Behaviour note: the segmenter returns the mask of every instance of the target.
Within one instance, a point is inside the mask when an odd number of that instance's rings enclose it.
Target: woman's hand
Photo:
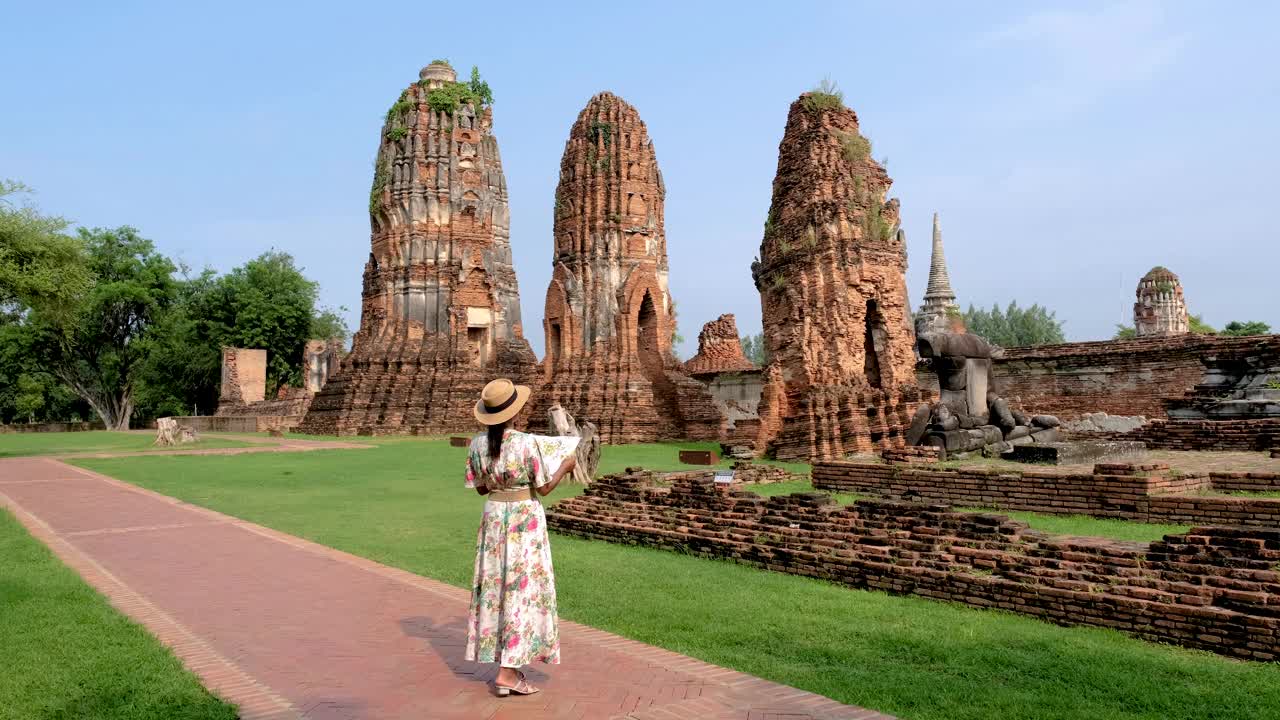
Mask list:
[[[537,492],[544,497],[554,490],[566,473],[572,472],[576,465],[576,455],[568,458],[563,462],[549,483],[537,488]]]

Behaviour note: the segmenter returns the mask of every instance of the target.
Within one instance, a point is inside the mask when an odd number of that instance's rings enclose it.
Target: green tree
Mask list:
[[[24,184],[0,179],[0,308],[21,309],[39,308],[46,316],[57,316],[64,321],[79,297],[88,289],[92,279],[80,242],[64,234],[68,222],[60,218],[42,214],[29,201],[20,203],[16,201],[32,192]]]
[[[329,308],[324,308],[317,311],[314,315],[311,326],[310,337],[314,339],[320,339],[327,340],[331,338],[340,339],[344,344],[350,337],[350,332],[343,315],[349,310],[345,306],[341,306],[336,310]]]
[[[754,335],[747,335],[740,337],[740,344],[742,348],[744,356],[751,362],[759,367],[763,367],[768,364],[769,358],[768,352],[762,332]]]
[[[1263,335],[1270,334],[1270,327],[1267,323],[1259,321],[1230,321],[1223,329],[1220,334],[1224,336],[1239,337],[1244,336]]]
[[[145,417],[210,412],[217,406],[221,376],[221,349],[228,346],[267,350],[267,391],[269,396],[282,386],[300,384],[303,347],[308,339],[338,337],[345,341],[350,334],[341,315],[346,309],[316,309],[317,283],[307,279],[288,254],[272,250],[220,277],[210,269],[194,276],[184,270],[172,307],[161,317],[147,343],[147,369],[139,397],[139,413]]]
[[[301,377],[301,359],[306,341],[310,340],[319,284],[306,278],[289,254],[272,249],[220,278],[209,297],[217,302],[217,307],[205,307],[203,317],[210,327],[210,334],[227,346],[265,349],[267,353],[267,389],[270,394],[283,385],[299,385]]]
[[[1035,304],[1027,308],[1020,308],[1014,300],[1003,310],[997,305],[993,305],[990,311],[976,309],[972,304],[963,315],[968,332],[978,335],[996,345],[1003,347],[1018,347],[1060,343],[1065,342],[1061,324],[1056,318],[1055,313]]]
[[[1210,325],[1204,322],[1201,315],[1189,315],[1188,319],[1189,323],[1189,332],[1196,334],[1216,334],[1218,331]]]
[[[34,307],[29,318],[43,366],[85,401],[110,430],[127,430],[134,410],[135,392],[145,357],[146,337],[154,322],[175,299],[174,264],[157,252],[151,242],[139,236],[136,230],[126,226],[115,229],[79,230],[79,236],[94,282],[68,313],[47,312],[44,307]]]
[[[1118,340],[1128,340],[1135,339],[1137,336],[1136,328],[1120,324],[1116,324],[1116,332],[1113,339]]]

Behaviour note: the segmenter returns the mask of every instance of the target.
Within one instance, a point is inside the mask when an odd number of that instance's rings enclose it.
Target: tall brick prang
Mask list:
[[[460,83],[448,63],[436,62],[422,69],[419,80],[403,91],[388,113],[380,138],[369,204],[372,232],[370,257],[364,269],[361,324],[349,356],[312,402],[301,430],[321,434],[445,433],[473,429],[471,410],[483,384],[497,375],[528,383],[536,378],[536,358],[522,334],[518,289],[511,254],[507,189],[484,87]]]
[[[652,142],[636,109],[614,94],[603,92],[592,98],[577,117],[565,146],[555,198],[553,276],[546,294],[544,329],[546,334],[545,385],[535,402],[531,421],[542,422],[546,408],[557,402],[579,419],[595,422],[605,443],[638,442],[677,437],[718,438],[722,421],[703,385],[682,374],[670,348],[675,327],[674,304],[668,289],[668,264],[663,217],[665,189]]]
[[[829,95],[807,92],[792,104],[780,146],[778,168],[759,258],[752,271],[761,298],[765,340],[771,363],[784,384],[782,408],[772,402],[767,388],[760,409],[763,430],[780,429],[771,441],[778,458],[824,458],[899,446],[921,394],[915,379],[914,335],[905,279],[906,248],[899,226],[898,200],[885,200],[891,181],[884,169],[870,157],[870,143],[860,134],[856,114]]]

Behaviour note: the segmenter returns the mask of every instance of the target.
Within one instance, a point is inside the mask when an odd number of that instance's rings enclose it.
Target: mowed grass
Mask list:
[[[54,455],[58,454],[157,451],[179,449],[186,450],[243,447],[252,444],[245,441],[211,434],[201,434],[198,442],[174,448],[154,446],[155,434],[147,432],[122,432],[90,431],[86,432],[15,433],[0,434],[0,458],[39,455]]]
[[[235,720],[236,709],[211,695],[177,659],[145,630],[120,614],[24,529],[10,513],[0,511],[0,720]]]
[[[1280,707],[1280,665],[1243,663],[1202,652],[1144,642],[1109,630],[1057,627],[1030,618],[921,599],[854,590],[824,582],[663,551],[555,536],[553,542],[561,616],[856,705],[915,720],[1014,718],[1112,718],[1160,720],[1275,717]],[[461,486],[465,452],[440,441],[377,442],[377,449],[229,456],[84,459],[77,464],[177,497],[458,586],[470,585],[475,533],[482,499]],[[604,469],[643,465],[659,469],[677,468],[672,446],[606,447]],[[573,647],[565,647],[564,662],[574,663]]]

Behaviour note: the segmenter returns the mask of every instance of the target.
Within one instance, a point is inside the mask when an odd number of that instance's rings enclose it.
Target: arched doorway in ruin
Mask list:
[[[877,302],[873,299],[866,301],[864,344],[864,374],[870,386],[877,389],[882,388],[882,359],[881,354],[886,346],[886,334],[883,316],[879,310]]]
[[[657,366],[661,368],[661,357],[659,348],[658,321],[655,305],[650,291],[646,290],[642,299],[638,313],[637,322],[637,338],[636,342],[637,352],[647,365],[651,358],[657,360]]]

